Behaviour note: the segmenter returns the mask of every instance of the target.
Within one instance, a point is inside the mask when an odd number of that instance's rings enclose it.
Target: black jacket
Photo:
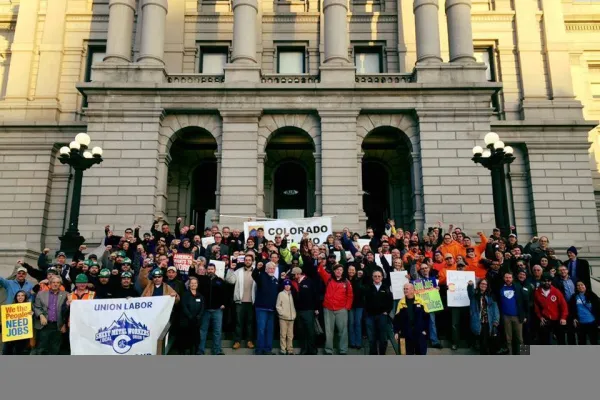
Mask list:
[[[139,297],[139,294],[132,283],[129,288],[125,289],[120,284],[119,287],[114,290],[112,298],[118,298],[120,299],[130,297],[135,298]]]
[[[227,303],[225,288],[226,285],[223,279],[215,276],[211,279],[207,274],[202,276],[197,276],[199,283],[199,291],[205,299],[205,310],[216,310]]]
[[[365,304],[365,299],[364,286],[362,278],[358,278],[356,275],[352,279],[348,278],[351,283],[353,292],[353,302],[352,309],[360,308],[364,308]]]
[[[391,289],[389,285],[383,283],[378,292],[374,284],[371,284],[365,288],[364,292],[365,296],[365,310],[368,316],[372,316],[381,315],[381,314],[390,312],[393,306],[393,297]]]
[[[195,296],[191,293],[192,292],[188,290],[184,292],[180,302],[181,308],[180,322],[182,327],[193,326],[198,326],[205,307],[205,302],[204,298],[198,290]]]
[[[588,260],[576,258],[576,276],[572,278],[575,284],[577,280],[581,280],[585,284],[587,289],[591,291],[591,279],[590,266]],[[563,264],[569,269],[570,260],[566,260]]]
[[[294,301],[295,308],[297,311],[318,310],[319,308],[319,295],[317,287],[314,282],[314,281],[307,277],[306,277],[298,284],[292,284],[292,294]]]

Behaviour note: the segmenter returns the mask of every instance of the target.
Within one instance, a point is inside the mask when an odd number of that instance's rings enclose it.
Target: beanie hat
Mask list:
[[[75,283],[77,284],[82,283],[88,283],[88,277],[84,274],[78,274],[76,277]]]
[[[283,282],[283,285],[286,286],[291,286],[291,281],[289,279],[285,279]]]
[[[567,249],[567,253],[570,252],[574,253],[576,255],[578,254],[577,249],[575,246],[572,246]]]
[[[100,271],[98,276],[102,278],[109,278],[111,275],[111,271],[108,269],[105,268]]]

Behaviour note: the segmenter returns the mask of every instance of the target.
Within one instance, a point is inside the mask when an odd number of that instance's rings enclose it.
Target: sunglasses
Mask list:
[[[454,257],[450,257],[446,258],[446,260],[452,260],[453,258]]]

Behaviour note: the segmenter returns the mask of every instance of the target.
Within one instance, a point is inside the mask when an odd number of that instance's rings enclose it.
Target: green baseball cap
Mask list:
[[[83,274],[78,274],[76,277],[75,283],[77,284],[82,283],[88,283],[88,279],[87,275]]]
[[[111,271],[109,269],[103,268],[99,273],[99,277],[104,278],[109,278],[111,275]]]

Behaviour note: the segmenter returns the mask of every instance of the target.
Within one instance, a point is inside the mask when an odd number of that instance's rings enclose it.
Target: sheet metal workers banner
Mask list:
[[[76,300],[71,303],[70,328],[71,355],[155,355],[157,351],[157,342],[162,332],[169,320],[174,303],[174,297],[168,296],[159,296],[129,299]]]
[[[257,236],[256,231],[260,228],[264,228],[264,236],[269,240],[274,240],[276,235],[281,235],[283,237],[289,233],[288,242],[288,249],[290,243],[300,243],[304,233],[307,232],[315,244],[324,243],[328,235],[333,233],[332,226],[332,217],[313,217],[315,218],[291,219],[284,219],[261,221],[252,221],[244,223],[245,238],[252,236]]]

